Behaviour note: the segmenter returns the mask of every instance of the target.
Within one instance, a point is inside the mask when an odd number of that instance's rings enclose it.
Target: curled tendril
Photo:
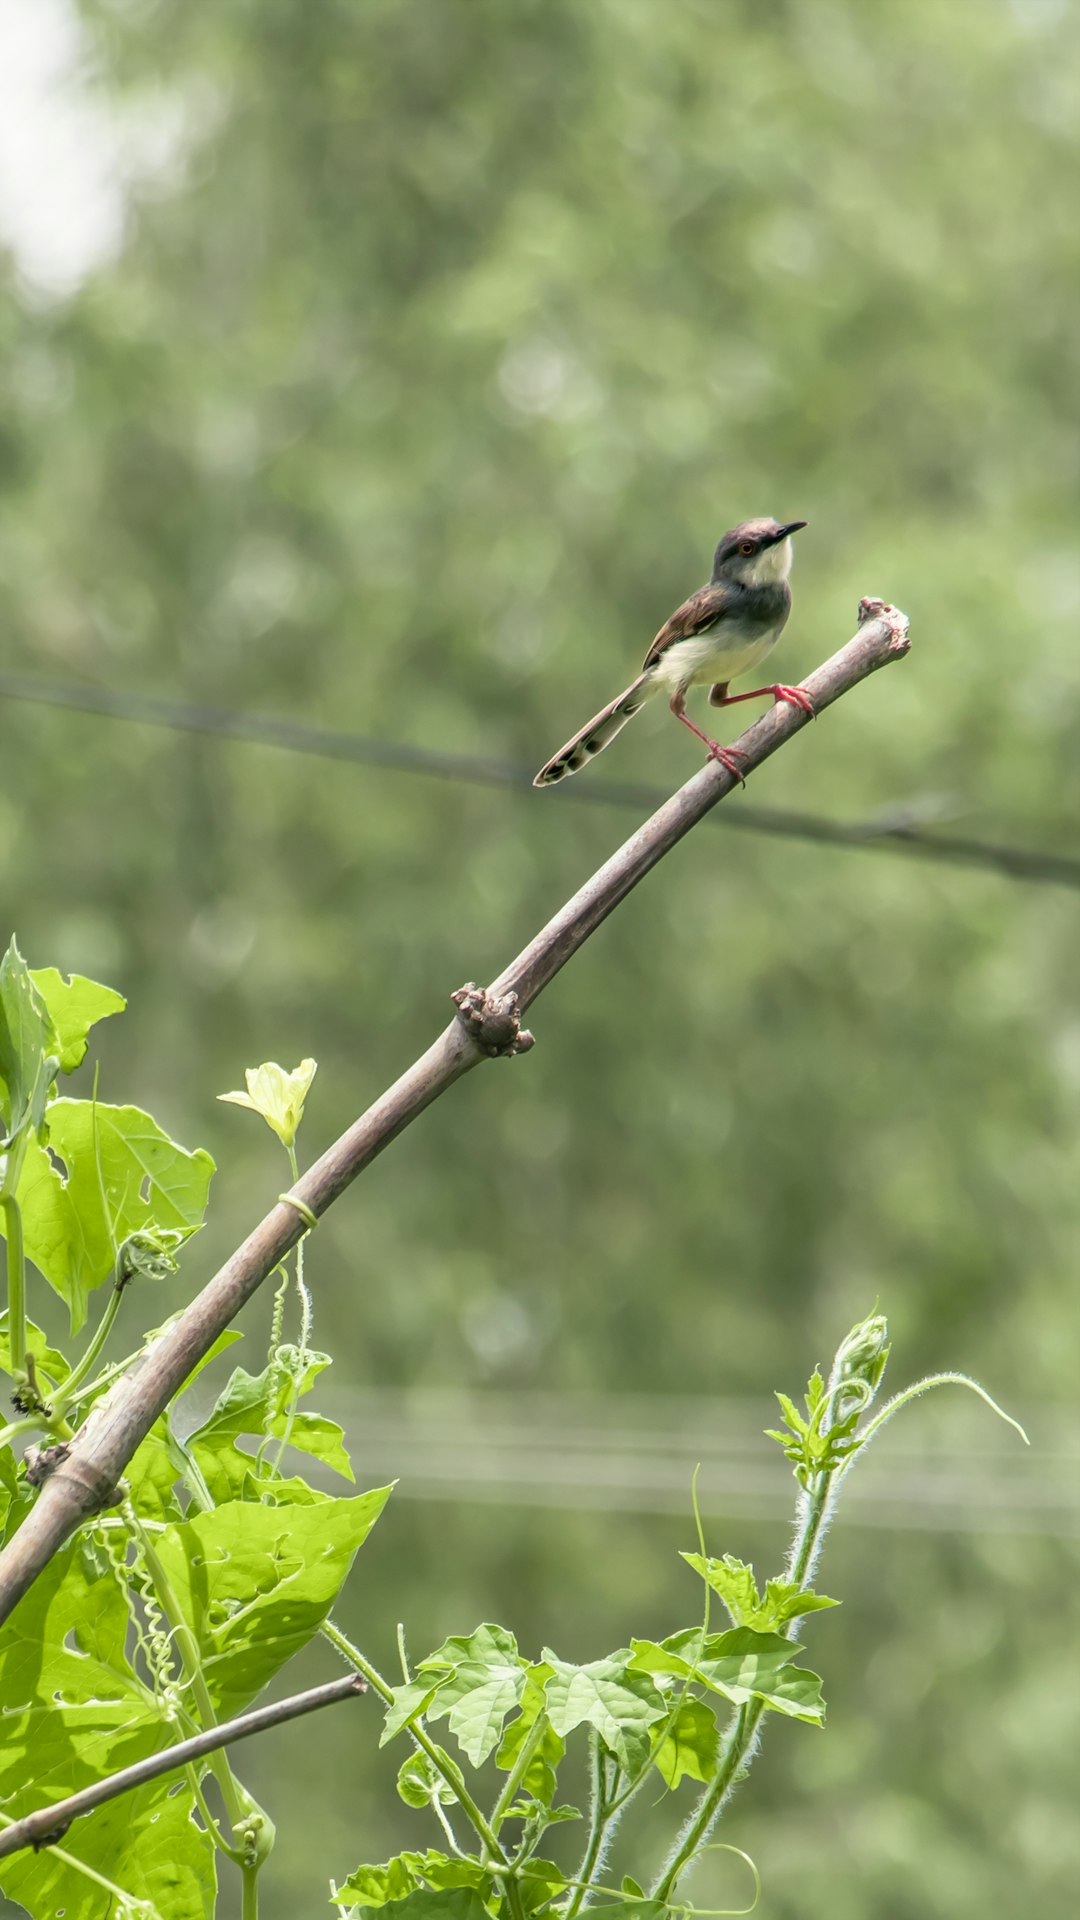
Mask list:
[[[754,1881],[754,1896],[750,1906],[740,1909],[706,1909],[690,1903],[665,1902],[666,1910],[673,1920],[736,1920],[737,1916],[751,1915],[759,1904],[762,1888],[761,1876],[754,1860],[743,1850],[729,1843],[711,1842],[700,1848],[686,1866],[694,1864],[708,1851],[724,1851],[734,1854],[748,1866]]]
[[[118,1246],[115,1263],[116,1287],[121,1290],[137,1278],[158,1281],[166,1279],[176,1272],[178,1267],[177,1253],[187,1235],[181,1230],[161,1229],[155,1232],[135,1231]]]

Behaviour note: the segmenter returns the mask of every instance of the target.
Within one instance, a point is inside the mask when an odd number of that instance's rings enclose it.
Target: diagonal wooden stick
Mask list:
[[[16,1820],[0,1831],[0,1859],[31,1845],[36,1850],[59,1841],[76,1818],[89,1813],[101,1805],[224,1747],[300,1716],[366,1692],[366,1683],[360,1674],[351,1674],[232,1719],[135,1763],[54,1804]]]
[[[573,896],[487,990],[463,989],[455,997],[460,1012],[429,1049],[302,1176],[289,1198],[275,1206],[176,1321],[91,1410],[83,1426],[43,1484],[37,1502],[0,1555],[0,1623],[5,1619],[53,1555],[84,1519],[112,1501],[123,1469],[155,1420],[180,1389],[193,1367],[304,1232],[426,1107],[485,1058],[521,1052],[533,1041],[519,1030],[520,1016],[624,898],[673,847],[729,793],[735,781],[723,767],[710,762],[658,809]],[[819,714],[875,671],[908,652],[908,617],[879,600],[863,599],[857,635],[802,683]],[[755,769],[811,721],[800,708],[780,702],[748,728],[736,743],[746,771]],[[558,802],[545,797],[536,803],[553,806],[553,831],[558,829]]]

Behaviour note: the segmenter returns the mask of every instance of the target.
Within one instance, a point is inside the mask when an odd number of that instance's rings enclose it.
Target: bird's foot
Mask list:
[[[768,689],[777,703],[784,702],[796,706],[813,718],[817,717],[812,699],[804,688],[780,684],[775,684]]]
[[[744,771],[739,764],[739,760],[746,757],[742,750],[724,747],[715,742],[706,741],[709,751],[709,758],[717,761],[741,784],[745,786],[746,782]]]

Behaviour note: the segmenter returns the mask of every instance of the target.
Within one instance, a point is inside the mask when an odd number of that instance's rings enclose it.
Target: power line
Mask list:
[[[0,674],[0,698],[32,705],[64,709],[110,719],[274,747],[290,752],[479,786],[531,792],[534,768],[517,763],[444,752],[286,719],[34,678]],[[992,871],[1011,879],[1080,889],[1080,859],[928,830],[919,818],[926,808],[916,803],[851,825],[793,810],[748,804],[716,810],[708,816],[712,825],[843,848],[891,852],[940,863]],[[561,784],[556,802],[615,806],[652,812],[670,796],[650,784],[590,780]]]
[[[691,1482],[700,1465],[699,1494],[706,1515],[790,1524],[793,1502],[792,1473],[760,1431],[777,1417],[772,1403],[682,1396],[558,1392],[366,1387],[339,1398],[331,1409],[371,1479],[395,1478],[399,1497],[432,1502],[689,1515]],[[1042,1408],[1029,1414],[1037,1445],[1025,1451],[1012,1436],[981,1431],[986,1411],[965,1409],[906,1438],[895,1428],[887,1446],[858,1464],[842,1498],[845,1524],[891,1530],[1034,1534],[1071,1539],[1080,1536],[1080,1488],[1077,1483],[1075,1430],[1066,1409]]]

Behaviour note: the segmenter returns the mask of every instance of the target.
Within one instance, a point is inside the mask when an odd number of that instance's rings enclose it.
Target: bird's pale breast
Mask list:
[[[756,625],[752,630],[736,621],[725,619],[709,630],[678,641],[669,646],[656,664],[655,675],[664,687],[673,690],[702,682],[731,681],[760,663],[775,645],[784,623],[763,629]]]

